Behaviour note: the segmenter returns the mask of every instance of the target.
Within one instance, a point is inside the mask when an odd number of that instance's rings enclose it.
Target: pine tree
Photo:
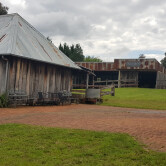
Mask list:
[[[8,13],[8,10],[9,8],[5,6],[3,6],[3,5],[0,1],[0,15],[4,15]]]
[[[59,49],[60,50],[72,60],[75,62],[81,61],[80,62],[84,60],[83,50],[82,49],[80,45],[80,44],[73,45],[73,44],[70,46],[69,47],[67,43],[65,43],[62,45],[60,42]]]
[[[59,50],[63,52],[63,47],[60,42],[59,49]]]

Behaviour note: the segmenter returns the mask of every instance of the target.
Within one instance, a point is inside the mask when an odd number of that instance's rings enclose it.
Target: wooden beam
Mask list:
[[[86,84],[86,89],[88,89],[89,81],[89,73],[87,73]]]
[[[119,69],[118,80],[118,88],[122,87],[121,86],[121,71]]]

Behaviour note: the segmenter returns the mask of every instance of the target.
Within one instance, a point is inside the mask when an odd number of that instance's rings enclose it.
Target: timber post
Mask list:
[[[87,73],[86,84],[86,89],[88,89],[89,81],[89,73]]]
[[[94,75],[93,77],[93,89],[94,87]]]
[[[118,80],[118,88],[122,87],[121,86],[121,71],[119,69]]]

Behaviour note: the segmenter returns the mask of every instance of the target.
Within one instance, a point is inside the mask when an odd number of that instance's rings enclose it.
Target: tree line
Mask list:
[[[59,49],[60,50],[72,60],[75,62],[102,62],[102,60],[96,57],[92,56],[84,56],[83,51],[83,50],[80,45],[81,44],[75,44],[77,45],[72,44],[70,47],[67,43],[65,43],[62,45],[60,42]]]

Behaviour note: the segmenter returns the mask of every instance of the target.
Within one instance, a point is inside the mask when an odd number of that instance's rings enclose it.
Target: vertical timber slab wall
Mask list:
[[[166,89],[166,74],[165,74],[161,72],[157,72],[156,86],[157,89]]]
[[[6,62],[4,60],[0,59],[0,95],[4,93],[6,90],[5,80],[6,78],[5,79],[6,75]]]
[[[138,85],[138,71],[122,71],[121,69],[120,74],[120,78],[119,79],[121,80],[118,80],[122,83],[120,83],[120,87],[124,87],[128,85],[135,86],[137,87]],[[126,83],[127,81],[127,85]]]
[[[11,58],[9,61],[9,71],[8,90],[10,90],[25,91],[28,95],[32,95],[39,92],[54,92],[64,90],[70,91],[72,78],[71,69],[54,65],[41,63],[29,60],[22,59],[18,58]]]

